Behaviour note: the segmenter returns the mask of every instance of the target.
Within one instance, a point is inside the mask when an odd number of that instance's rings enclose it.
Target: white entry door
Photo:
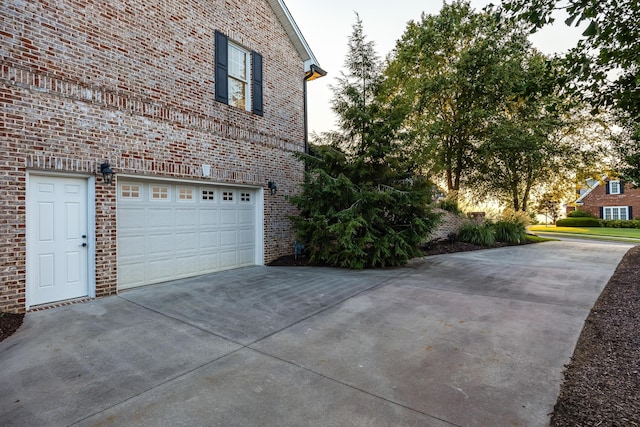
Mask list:
[[[31,175],[29,180],[27,214],[27,302],[29,306],[76,298],[88,295],[88,268],[87,179]]]

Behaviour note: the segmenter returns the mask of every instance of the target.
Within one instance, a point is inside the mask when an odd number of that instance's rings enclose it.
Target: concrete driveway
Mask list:
[[[415,260],[406,268],[365,271],[299,267],[252,267],[128,291],[116,296],[26,315],[22,329],[0,344],[0,424],[7,426],[122,425],[165,426],[546,426],[556,400],[564,366],[568,362],[588,312],[629,246],[596,242],[551,242],[533,245],[436,256]]]

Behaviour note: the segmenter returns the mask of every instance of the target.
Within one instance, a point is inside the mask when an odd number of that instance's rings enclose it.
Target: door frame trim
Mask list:
[[[58,178],[63,177],[85,180],[87,184],[86,204],[87,206],[87,240],[89,244],[87,256],[87,294],[89,298],[95,298],[96,290],[96,278],[95,247],[96,238],[95,235],[96,208],[95,203],[95,178],[93,175],[53,172],[37,170],[31,171],[27,169],[25,184],[25,251],[26,257],[25,262],[25,309],[29,311],[33,297],[32,290],[30,284],[29,272],[33,250],[31,247],[32,238],[28,225],[33,219],[31,210],[29,207],[31,201],[30,180],[31,176]]]

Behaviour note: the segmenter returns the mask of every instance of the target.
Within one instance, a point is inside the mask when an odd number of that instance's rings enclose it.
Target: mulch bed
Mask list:
[[[588,316],[569,365],[566,366],[565,377],[552,415],[550,427],[570,427],[611,426],[640,427],[640,246],[636,246],[625,255]],[[445,242],[424,248],[425,255],[442,254],[487,248],[458,242]],[[0,313],[0,342],[14,333],[22,323],[24,314]],[[309,260],[303,256],[295,257],[281,257],[269,265],[285,266],[310,265]]]
[[[588,316],[570,363],[566,368],[564,381],[551,420],[550,427],[603,426],[640,426],[640,246],[636,246],[625,255]]]
[[[0,341],[2,341],[13,334],[22,324],[24,316],[24,314],[0,313]]]

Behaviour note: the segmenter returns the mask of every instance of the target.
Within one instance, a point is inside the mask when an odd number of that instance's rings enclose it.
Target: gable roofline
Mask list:
[[[322,70],[316,58],[305,39],[288,9],[283,0],[267,0],[274,11],[278,19],[285,30],[294,46],[304,62],[304,69],[305,73],[313,72],[315,67],[316,70]]]
[[[577,199],[575,203],[578,204],[582,204],[582,200],[596,188],[606,181],[608,181],[613,180],[605,173],[603,173],[600,180],[596,180],[596,182],[592,185]]]

